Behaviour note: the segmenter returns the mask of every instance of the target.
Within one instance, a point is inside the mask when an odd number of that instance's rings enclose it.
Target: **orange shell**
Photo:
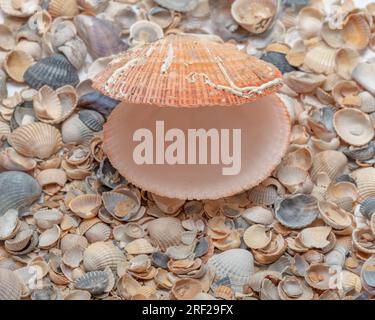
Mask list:
[[[280,87],[282,79],[281,72],[274,66],[238,50],[234,45],[207,41],[206,39],[190,35],[171,35],[165,38],[150,44],[137,47],[120,54],[113,59],[107,68],[94,79],[93,87],[105,95],[117,100],[139,104],[151,104],[159,106],[188,107],[240,105],[274,92]]]

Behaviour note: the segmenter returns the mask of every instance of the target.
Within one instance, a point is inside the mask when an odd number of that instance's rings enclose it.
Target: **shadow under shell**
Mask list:
[[[141,188],[159,195],[171,198],[188,199],[215,199],[239,193],[256,185],[269,176],[285,154],[289,142],[290,128],[290,120],[286,108],[277,96],[273,94],[241,106],[224,107],[220,106],[214,107],[183,108],[163,107],[148,105],[137,105],[123,102],[113,111],[104,127],[104,147],[112,164],[128,181]],[[219,152],[219,164],[211,164],[211,145],[208,141],[207,164],[186,164],[136,164],[133,158],[133,150],[141,143],[133,140],[133,135],[138,129],[145,128],[153,133],[153,159],[155,163],[156,135],[156,121],[164,121],[164,127],[165,133],[170,129],[178,128],[184,132],[185,142],[185,158],[188,159],[188,129],[217,129],[220,135],[220,129],[229,129],[229,142],[233,142],[233,129],[241,129],[241,169],[238,175],[223,175],[222,169],[232,165],[223,165]],[[233,156],[233,148],[231,144],[229,154]],[[165,150],[171,142],[165,142]],[[197,150],[197,160],[199,155]]]

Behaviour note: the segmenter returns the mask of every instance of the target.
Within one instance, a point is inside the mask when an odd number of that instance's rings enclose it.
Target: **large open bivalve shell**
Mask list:
[[[0,300],[20,300],[23,290],[23,286],[21,281],[13,271],[6,269],[1,268],[0,271]]]
[[[258,184],[268,176],[280,161],[286,150],[290,133],[289,117],[283,104],[272,92],[278,88],[281,82],[280,74],[273,66],[237,50],[234,46],[211,42],[205,42],[199,37],[183,35],[172,35],[148,45],[135,48],[115,58],[106,69],[95,78],[93,86],[104,94],[123,102],[111,114],[109,120],[104,127],[104,147],[114,167],[131,182],[141,188],[165,197],[183,199],[214,199],[234,194],[250,188]],[[203,165],[199,163],[192,165],[167,164],[149,165],[137,165],[133,159],[133,151],[138,144],[132,140],[134,132],[140,128],[155,130],[156,121],[164,121],[165,131],[177,127],[187,136],[189,129],[200,128],[207,130],[213,128],[240,128],[242,132],[242,145],[241,160],[242,166],[240,174],[230,175],[223,175],[220,165]],[[247,72],[242,70],[245,65]],[[124,141],[133,141],[125,144]]]

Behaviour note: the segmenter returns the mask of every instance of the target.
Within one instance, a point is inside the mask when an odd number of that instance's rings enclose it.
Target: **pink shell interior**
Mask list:
[[[215,199],[235,194],[248,189],[258,184],[272,173],[273,169],[278,165],[286,151],[289,140],[290,130],[290,120],[286,108],[277,96],[273,94],[241,106],[229,107],[174,108],[170,107],[160,108],[156,106],[131,104],[124,101],[113,111],[104,127],[104,147],[113,166],[134,185],[162,196],[183,199]],[[164,120],[165,132],[169,129],[178,128],[184,131],[186,138],[188,129],[242,129],[241,150],[241,172],[236,175],[222,175],[223,165],[201,164],[191,165],[171,164],[137,165],[133,159],[133,150],[140,142],[133,142],[133,134],[137,129],[146,128],[153,132],[155,140],[155,124],[157,120]],[[210,159],[210,151],[207,158]]]

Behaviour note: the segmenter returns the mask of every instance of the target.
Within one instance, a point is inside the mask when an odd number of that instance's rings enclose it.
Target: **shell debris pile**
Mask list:
[[[94,299],[227,299],[254,300],[375,299],[375,58],[375,4],[356,6],[363,1],[187,0],[101,0],[50,0],[0,0],[0,8],[3,18],[0,30],[0,300],[13,299],[85,300]],[[92,89],[92,79],[112,61],[113,55],[176,33],[196,33],[210,41],[234,43],[239,49],[276,66],[282,72],[284,83],[277,94],[287,106],[292,123],[290,142],[286,156],[269,177],[257,186],[238,195],[216,200],[186,201],[162,197],[132,186],[111,165],[103,148],[102,130],[108,116],[118,103]]]

